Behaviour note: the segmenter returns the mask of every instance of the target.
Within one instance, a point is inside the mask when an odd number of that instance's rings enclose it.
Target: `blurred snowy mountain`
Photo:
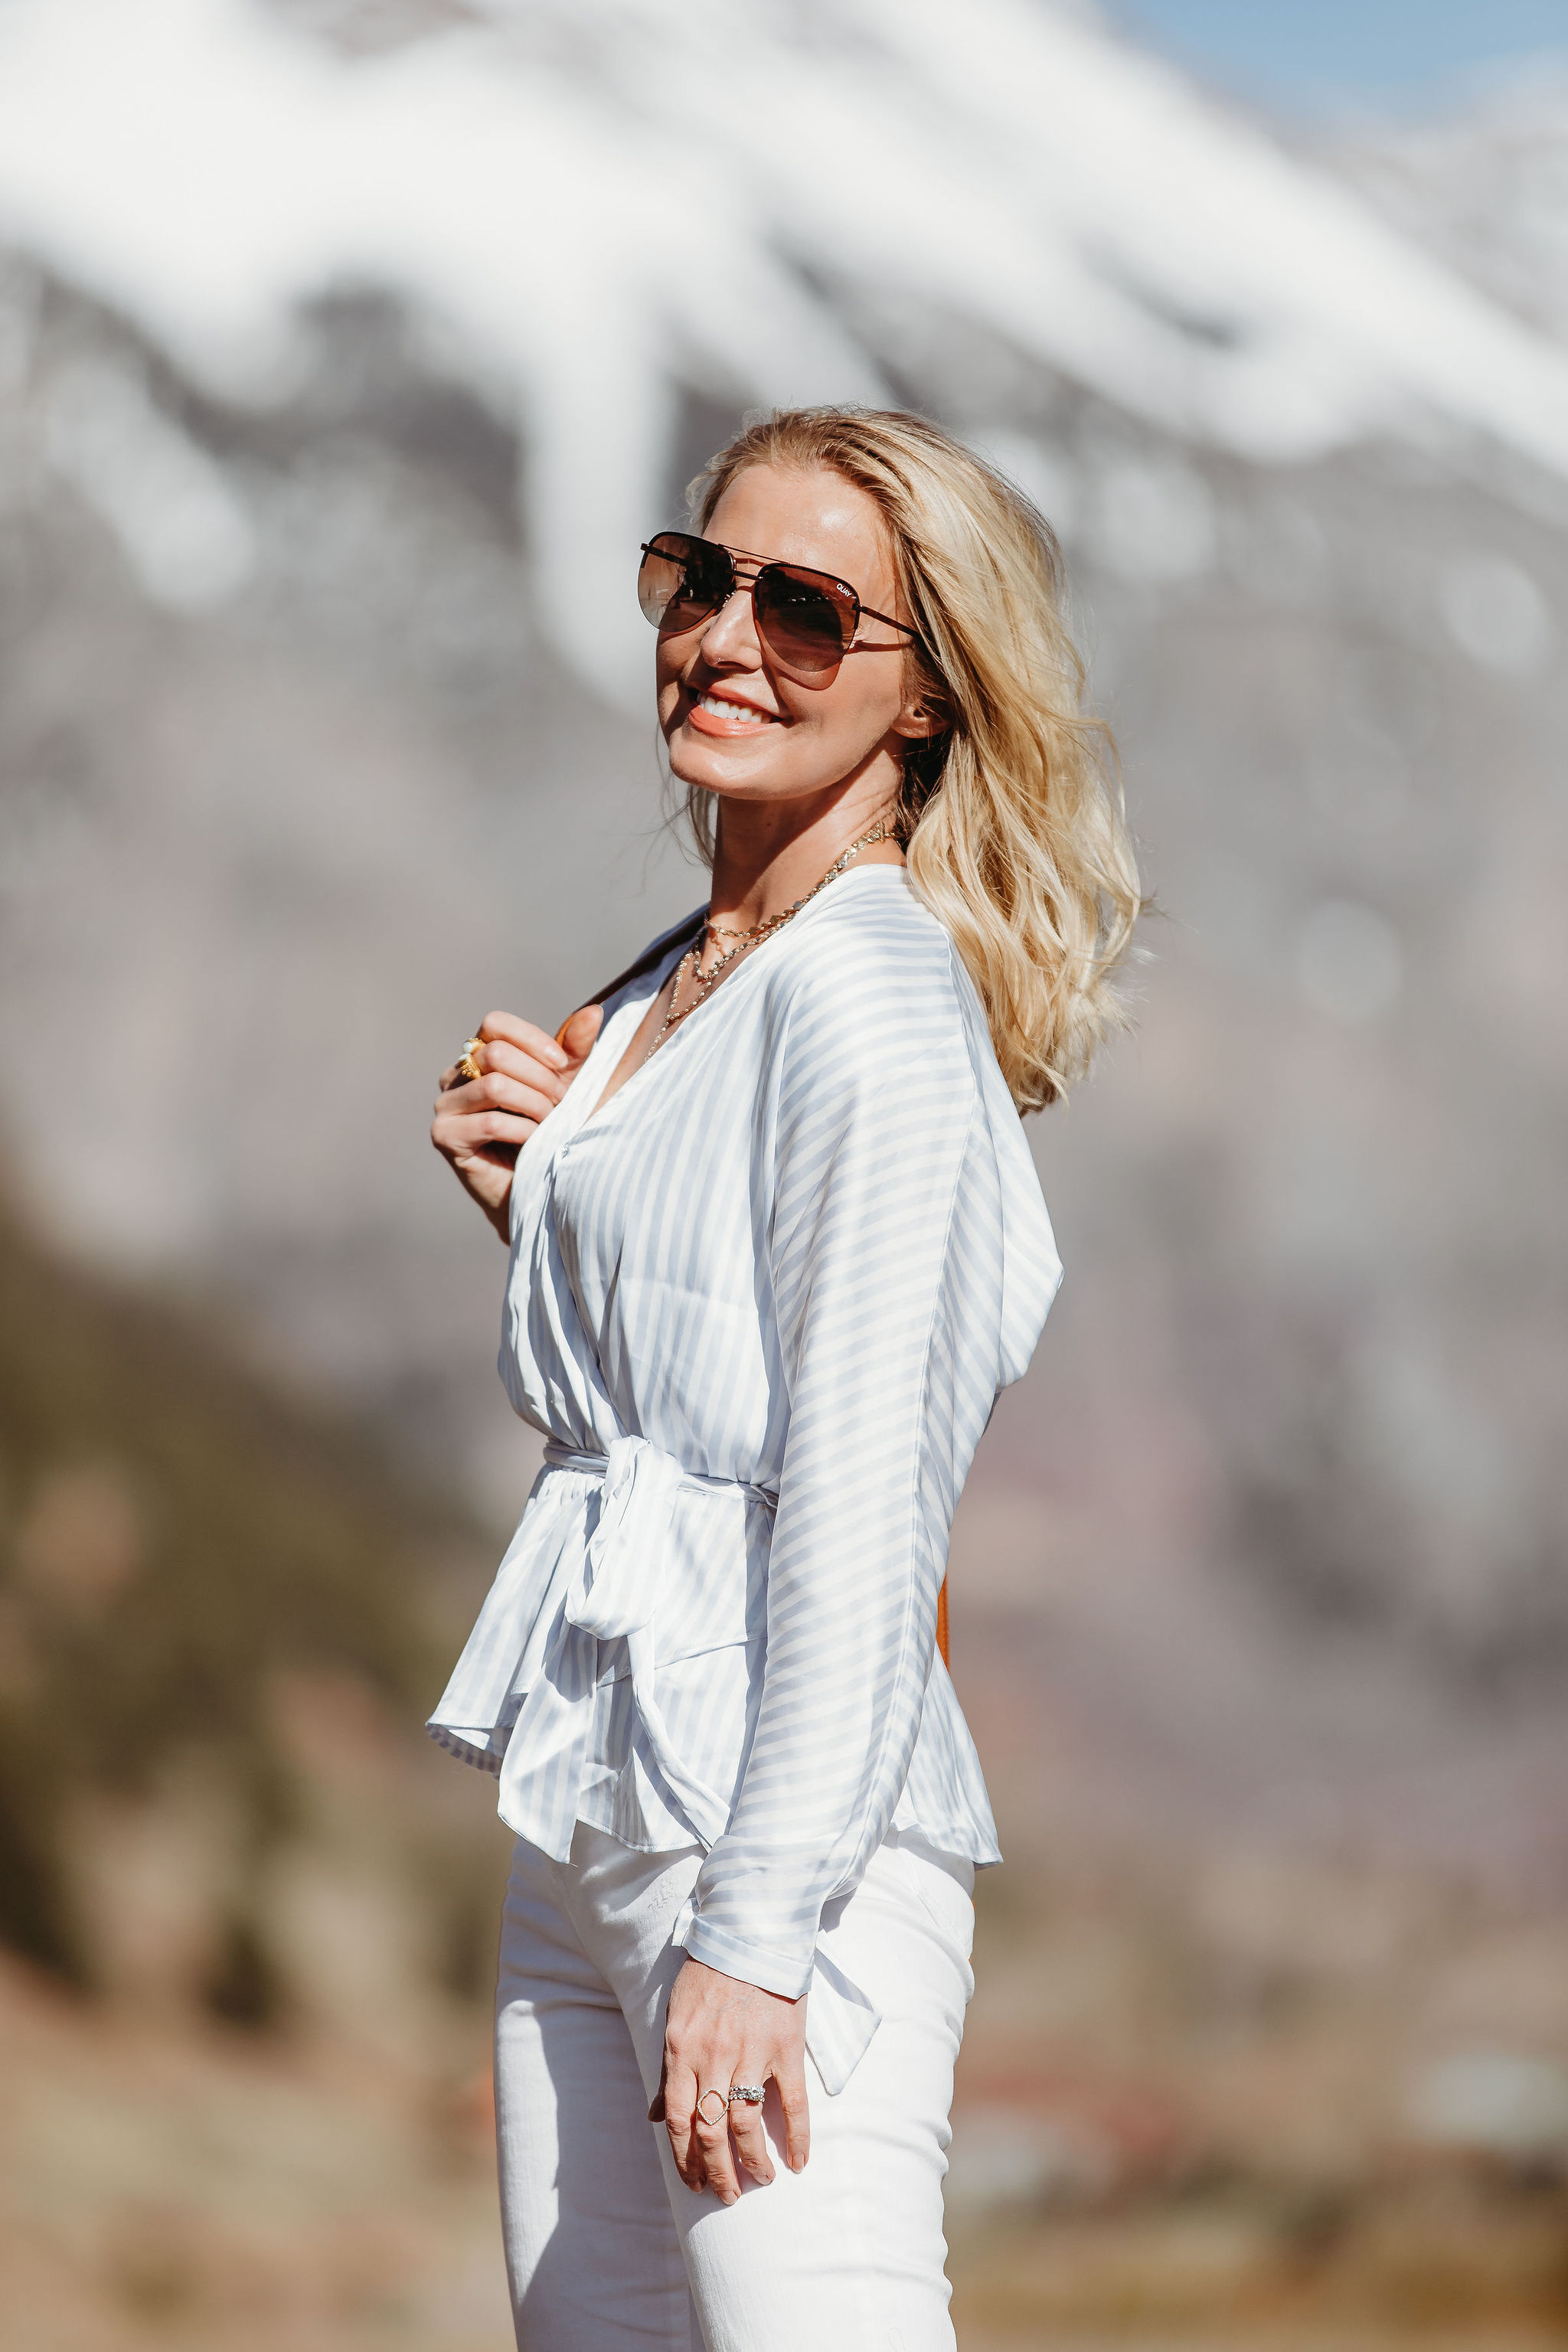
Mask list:
[[[553,582],[550,634],[591,680],[635,692],[643,670],[635,614],[616,630],[619,554],[661,505],[679,385],[723,402],[883,395],[900,318],[940,309],[1154,427],[1258,461],[1301,460],[1381,433],[1489,435],[1568,475],[1568,357],[1436,266],[1344,189],[1088,19],[1019,0],[870,0],[738,11],[716,0],[670,12],[661,0],[503,0],[435,16],[405,12],[394,39],[384,9],[338,5],[289,17],[246,0],[12,0],[0,16],[0,221],[72,284],[124,309],[203,383],[252,406],[300,380],[300,305],[346,283],[407,298],[530,441],[529,528]],[[238,579],[242,536],[209,497],[213,583]],[[351,47],[309,37],[310,16]]]
[[[634,547],[745,406],[778,398],[896,398],[938,415],[1009,467],[1060,529],[1162,902],[1140,1038],[1066,1114],[1032,1125],[1069,1274],[1037,1369],[999,1411],[954,1556],[961,1663],[1008,1722],[1007,1662],[1028,1662],[1016,1719],[1083,1727],[1068,1803],[1142,1741],[1150,1786],[1306,1813],[1334,1786],[1447,1841],[1568,1871],[1563,1800],[1527,1805],[1568,1676],[1568,1213],[1560,1172],[1568,1139],[1568,109],[1548,91],[1487,99],[1465,120],[1304,154],[1114,37],[1090,11],[1005,0],[662,5],[662,0],[0,0],[0,1117],[28,1213],[73,1247],[208,1301],[278,1367],[366,1402],[427,1456],[514,1508],[529,1465],[487,1369],[500,1256],[422,1142],[431,1076],[486,1003],[556,1016],[700,891],[663,830]]]
[[[1559,341],[1568,339],[1568,58],[1560,65],[1500,74],[1477,86],[1467,110],[1431,122],[1363,131],[1333,151],[1332,160],[1396,227],[1422,244],[1473,285]]]

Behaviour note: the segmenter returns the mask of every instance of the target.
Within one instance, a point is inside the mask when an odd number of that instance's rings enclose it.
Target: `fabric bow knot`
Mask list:
[[[603,1641],[630,1636],[648,1625],[657,1606],[667,1555],[668,1529],[683,1472],[674,1457],[638,1435],[612,1440],[603,1475],[596,1524],[569,1587],[564,1613],[574,1625]]]

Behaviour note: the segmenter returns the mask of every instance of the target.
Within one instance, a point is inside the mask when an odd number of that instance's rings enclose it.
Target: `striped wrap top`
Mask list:
[[[833,1957],[836,1915],[890,1828],[981,1865],[1000,1859],[978,1759],[933,1636],[952,1513],[998,1391],[1025,1370],[1061,1276],[1040,1187],[974,989],[946,931],[915,898],[901,868],[872,866],[840,877],[742,963],[599,1111],[602,1092],[691,929],[680,925],[657,966],[609,1000],[592,1055],[516,1162],[500,1370],[515,1410],[546,1435],[546,1463],[429,1729],[446,1748],[498,1775],[500,1813],[517,1833],[563,1861],[580,1818],[648,1850],[706,1849],[692,1899],[675,1931],[690,1956],[808,2005],[807,2042],[829,2091],[844,2082],[878,2023],[874,1990],[853,1983]]]

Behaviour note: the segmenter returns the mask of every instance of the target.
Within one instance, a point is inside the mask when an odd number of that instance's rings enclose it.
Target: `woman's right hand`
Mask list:
[[[510,1196],[516,1155],[542,1120],[560,1102],[586,1059],[602,1023],[603,1007],[591,1003],[572,1015],[554,1039],[527,1021],[500,1011],[489,1013],[479,1026],[472,1058],[481,1076],[469,1081],[454,1064],[441,1074],[430,1139],[504,1241],[510,1239]]]

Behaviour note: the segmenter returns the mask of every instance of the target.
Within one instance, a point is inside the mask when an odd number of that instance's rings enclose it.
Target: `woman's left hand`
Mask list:
[[[774,2084],[784,2116],[788,2168],[800,2172],[809,2153],[809,2117],[805,2072],[805,2001],[775,1995],[689,1958],[674,1982],[667,2011],[663,2085],[664,2118],[680,2178],[694,2190],[710,2188],[725,2206],[735,2202],[742,2192],[735,2156],[757,2182],[770,2183],[775,2176],[759,2105],[728,2101],[731,2086]],[[719,2115],[710,2091],[719,2093],[726,2111]]]

